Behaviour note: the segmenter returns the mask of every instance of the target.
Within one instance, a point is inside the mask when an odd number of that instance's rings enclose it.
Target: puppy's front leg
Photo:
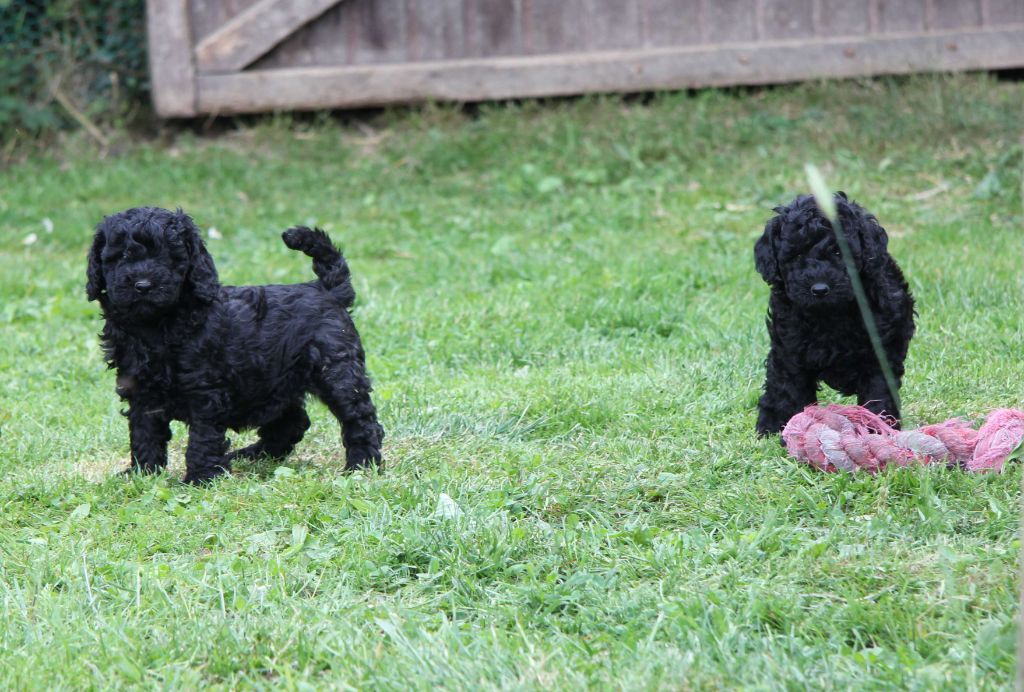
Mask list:
[[[167,445],[171,437],[170,422],[163,409],[156,405],[147,405],[136,400],[129,402],[128,414],[131,454],[131,464],[127,472],[154,473],[166,467],[167,461]]]
[[[186,472],[184,482],[192,484],[205,483],[230,470],[230,464],[225,457],[228,447],[225,427],[201,421],[192,421],[189,427],[189,438],[186,454]]]
[[[873,373],[865,374],[859,383],[857,392],[858,404],[877,414],[891,419],[894,428],[900,429],[900,411],[891,394],[884,376],[879,370]]]
[[[766,361],[766,377],[763,394],[758,403],[759,412],[756,430],[759,437],[763,437],[780,432],[791,417],[816,401],[817,380],[797,363],[780,356],[776,349],[772,348]]]

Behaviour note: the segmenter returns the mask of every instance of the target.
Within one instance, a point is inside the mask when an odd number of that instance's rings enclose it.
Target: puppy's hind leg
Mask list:
[[[317,379],[315,393],[325,403],[342,426],[342,436],[346,451],[346,469],[354,469],[373,464],[379,467],[382,461],[380,448],[384,433],[377,419],[375,407],[370,397],[371,388],[361,351],[354,358],[344,358],[325,364]]]
[[[236,459],[254,459],[264,456],[274,459],[279,459],[288,455],[302,438],[310,426],[310,420],[302,404],[287,408],[283,414],[258,429],[259,441],[246,447],[232,451],[226,456],[226,460],[230,462]]]

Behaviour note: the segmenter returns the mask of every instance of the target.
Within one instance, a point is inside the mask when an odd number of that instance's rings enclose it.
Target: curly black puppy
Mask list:
[[[759,401],[756,429],[760,437],[779,432],[793,415],[815,401],[819,380],[846,395],[856,395],[860,405],[898,421],[900,414],[871,345],[831,224],[818,208],[812,196],[798,196],[790,205],[773,209],[777,215],[768,222],[754,249],[756,269],[771,287],[767,323],[770,339],[764,392]],[[834,196],[844,236],[847,240],[886,355],[899,386],[904,372],[904,362],[914,330],[914,302],[901,270],[887,250],[887,234],[875,217],[840,192]]]
[[[380,461],[383,430],[377,420],[361,342],[348,311],[355,299],[347,263],[322,230],[300,227],[283,232],[284,244],[311,257],[317,281],[294,285],[222,286],[211,258],[191,217],[159,208],[136,208],[106,217],[98,226],[88,258],[87,298],[100,301],[105,322],[101,337],[108,365],[117,370],[117,392],[128,404],[132,471],[154,472],[166,466],[171,419],[189,425],[185,482],[205,482],[229,470],[233,458],[284,457],[295,447],[311,424],[304,407],[307,392],[321,398],[341,424],[349,469]],[[259,442],[228,453],[227,429],[258,428]]]

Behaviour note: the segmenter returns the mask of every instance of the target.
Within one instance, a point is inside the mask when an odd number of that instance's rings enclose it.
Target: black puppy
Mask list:
[[[313,393],[325,403],[341,424],[349,468],[380,462],[383,431],[376,418],[362,345],[348,310],[355,298],[346,261],[323,231],[299,227],[283,232],[284,244],[311,257],[317,281],[295,285],[223,286],[196,227],[187,214],[156,208],[134,208],[105,218],[98,226],[88,259],[87,296],[101,304],[105,321],[101,337],[108,365],[117,370],[117,393],[127,402],[132,462],[129,470],[152,473],[166,466],[171,419],[189,425],[185,482],[204,482],[230,469],[232,458],[283,457],[299,442],[310,425],[304,406],[306,393]],[[228,454],[226,430],[258,427],[259,442]]]
[[[799,196],[788,206],[778,207],[754,248],[756,269],[771,286],[767,324],[771,346],[766,362],[767,373],[756,428],[760,437],[779,432],[793,415],[815,401],[819,380],[846,395],[856,395],[859,404],[899,422],[900,413],[881,370],[857,305],[852,285],[830,222],[818,208],[812,196]],[[835,197],[840,224],[847,240],[887,358],[899,387],[909,343],[914,333],[914,301],[900,269],[887,250],[887,234],[871,214],[839,192]]]

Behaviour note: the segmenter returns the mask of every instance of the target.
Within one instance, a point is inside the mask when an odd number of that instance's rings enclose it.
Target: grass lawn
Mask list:
[[[1023,215],[1021,197],[1023,85],[970,76],[819,84],[751,92],[664,95],[645,103],[610,98],[483,108],[471,115],[444,108],[385,113],[356,128],[324,120],[268,121],[215,137],[185,136],[100,159],[80,141],[0,172],[0,688],[267,686],[506,688],[1006,688],[1013,679],[1021,469],[981,477],[932,467],[895,470],[876,477],[818,474],[787,458],[777,442],[752,435],[767,343],[764,320],[768,289],[753,268],[752,247],[773,207],[806,190],[806,160],[880,217],[918,301],[918,336],[911,346],[902,396],[908,426],[1024,403]],[[320,224],[346,249],[358,294],[356,314],[386,431],[386,473],[343,475],[338,427],[322,404],[311,405],[312,429],[287,464],[249,463],[207,490],[181,485],[184,428],[176,426],[169,474],[128,480],[114,475],[128,460],[127,425],[97,345],[98,307],[84,299],[84,270],[91,229],[104,214],[135,205],[183,206],[212,237],[207,241],[225,283],[299,282],[312,278],[309,260],[284,248],[279,230],[296,223]]]

